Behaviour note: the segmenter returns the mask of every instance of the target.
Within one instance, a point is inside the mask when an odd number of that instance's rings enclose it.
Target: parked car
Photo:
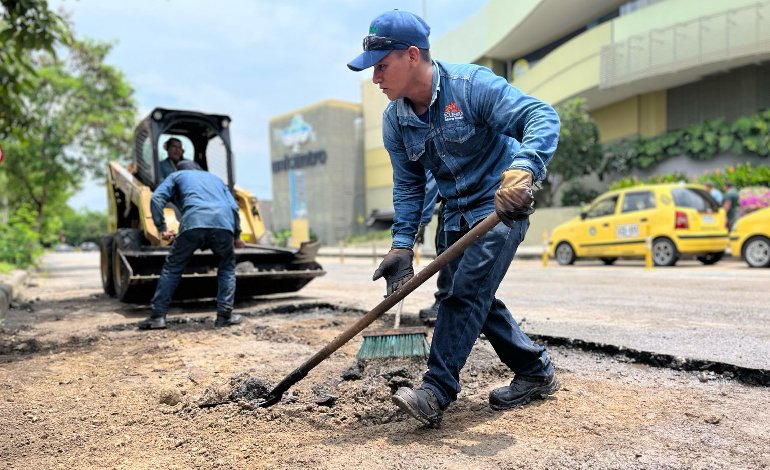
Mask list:
[[[100,248],[98,244],[92,241],[85,241],[80,244],[79,247],[81,251],[96,251]]]
[[[704,264],[713,264],[721,259],[728,245],[728,235],[725,212],[703,186],[691,184],[660,184],[639,186],[607,192],[599,196],[577,217],[558,226],[553,230],[549,242],[550,255],[563,265],[569,265],[582,258],[598,258],[610,266],[620,257],[644,258],[647,234],[651,237],[653,263],[658,266],[674,266],[682,255],[695,256]]]
[[[74,250],[74,248],[70,245],[66,243],[58,243],[53,249],[57,252],[70,252]]]
[[[740,257],[745,260],[750,267],[770,267],[770,207],[757,210],[739,218],[735,221],[729,236],[731,252],[733,256]]]

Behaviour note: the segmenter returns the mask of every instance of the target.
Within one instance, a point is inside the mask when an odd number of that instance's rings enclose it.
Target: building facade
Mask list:
[[[598,125],[602,142],[607,143],[635,136],[654,136],[714,118],[734,119],[770,107],[770,0],[592,0],[588,2],[564,0],[490,0],[483,8],[453,31],[432,41],[431,52],[434,59],[458,63],[475,63],[487,66],[525,92],[556,106],[578,97],[584,98],[589,112]],[[381,141],[381,113],[388,101],[368,78],[362,82],[362,94],[367,212],[391,207],[392,177],[389,158]],[[677,168],[666,168],[690,174],[704,171],[703,164],[679,157]],[[714,165],[755,159],[751,157],[728,155],[714,161]]]
[[[325,245],[335,244],[351,235],[363,232],[365,220],[361,105],[335,100],[327,100],[272,118],[269,123],[273,196],[272,207],[272,230],[289,229],[292,225],[292,220],[306,219],[311,232]]]

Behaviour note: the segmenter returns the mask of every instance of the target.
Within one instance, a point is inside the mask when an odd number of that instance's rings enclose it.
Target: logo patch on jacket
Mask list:
[[[464,118],[463,114],[456,102],[452,102],[445,107],[444,113],[444,117],[445,121],[449,121],[465,119]]]

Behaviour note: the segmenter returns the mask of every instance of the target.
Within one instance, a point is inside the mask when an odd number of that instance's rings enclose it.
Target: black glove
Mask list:
[[[424,244],[424,240],[425,230],[426,226],[424,224],[420,224],[415,238],[415,245],[420,244]]]
[[[514,169],[510,169],[502,173],[502,182],[495,194],[495,209],[502,222],[508,226],[512,226],[513,222],[525,219],[534,212],[534,197],[532,189],[532,176],[527,170]]]
[[[387,286],[386,297],[389,296],[414,276],[414,271],[412,265],[413,253],[410,249],[391,249],[374,273],[373,277],[373,281],[385,276]]]

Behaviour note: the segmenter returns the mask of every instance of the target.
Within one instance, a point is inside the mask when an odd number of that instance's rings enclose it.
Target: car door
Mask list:
[[[618,198],[618,194],[613,194],[595,201],[584,214],[585,215],[578,231],[578,248],[582,255],[580,256],[596,256],[600,257],[613,256],[613,251],[612,220],[615,215]]]
[[[649,224],[654,223],[654,215],[657,208],[653,190],[637,190],[623,193],[620,203],[620,209],[618,215],[612,219],[612,236],[615,254],[619,256],[644,256],[645,240]]]

